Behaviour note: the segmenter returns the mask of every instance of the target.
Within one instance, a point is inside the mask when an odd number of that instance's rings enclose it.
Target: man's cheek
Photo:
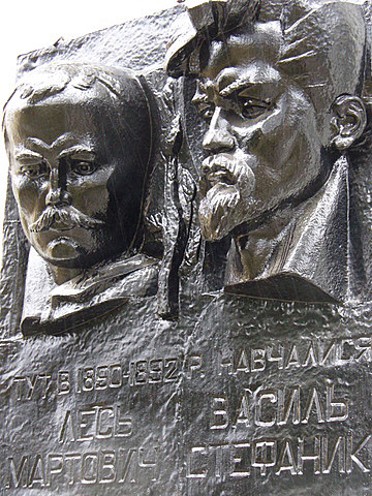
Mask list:
[[[298,126],[298,117],[294,114],[292,114],[291,109],[284,104],[284,100],[281,100],[275,107],[260,116],[262,117],[257,118],[255,123],[250,126],[250,133],[245,136],[245,143],[248,149],[259,154],[266,159],[279,158],[272,153],[273,150],[278,150],[279,153],[288,141],[290,141]]]
[[[36,185],[29,181],[17,181],[13,186],[13,192],[17,202],[21,214],[26,218],[32,219],[38,215],[45,207],[45,199],[46,189],[37,187]]]
[[[107,211],[109,204],[109,193],[106,187],[106,184],[89,184],[89,187],[75,188],[70,187],[69,190],[73,200],[73,206],[78,210],[88,215],[105,214]],[[99,202],[97,202],[97,198],[99,198]]]

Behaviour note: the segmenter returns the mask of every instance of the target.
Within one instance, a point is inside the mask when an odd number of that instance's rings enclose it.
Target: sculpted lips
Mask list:
[[[246,160],[238,158],[226,153],[222,153],[206,158],[202,164],[202,168],[203,176],[201,180],[201,187],[204,193],[215,186],[224,184],[228,186],[238,184],[243,178],[246,185],[250,184],[250,193],[253,192],[255,184],[255,178],[252,170],[248,163],[248,156]]]
[[[203,161],[202,170],[204,174],[204,179],[208,181],[212,186],[218,183],[223,182],[227,184],[232,184],[236,182],[236,178],[234,173],[231,169],[231,164],[227,161],[225,157],[218,156],[210,157]]]

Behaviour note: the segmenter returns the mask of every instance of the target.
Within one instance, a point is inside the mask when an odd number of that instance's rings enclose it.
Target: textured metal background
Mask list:
[[[206,260],[204,246],[198,247],[201,261],[189,269],[182,267],[180,317],[175,323],[156,317],[157,303],[156,298],[134,299],[115,312],[82,326],[72,334],[22,339],[19,326],[28,248],[20,227],[13,199],[9,193],[5,220],[4,263],[1,298],[2,318],[0,404],[1,420],[0,495],[120,496],[306,496],[370,496],[372,492],[372,409],[371,394],[372,386],[371,305],[341,306],[270,302],[225,295],[220,289],[210,290],[220,285],[218,272],[210,274],[209,290],[202,276],[202,263],[211,260],[218,266],[212,252]],[[76,60],[126,66],[145,73],[153,88],[162,90],[163,76],[156,75],[163,64],[165,46],[180,8],[133,21],[50,48],[20,57],[20,73],[50,60]],[[183,156],[184,165],[197,181],[198,145],[202,125],[189,103],[194,82],[185,79],[178,103],[184,114],[183,120],[186,134]],[[369,157],[364,157],[354,175],[354,198],[362,213],[365,256],[368,261],[371,236],[371,170]],[[294,422],[291,414],[284,425],[278,425],[278,416],[287,406],[278,407],[278,393],[301,387],[300,422]],[[270,403],[267,396],[262,412],[270,427],[257,426],[257,404],[250,402],[249,421],[237,423],[243,394],[259,399],[260,392],[273,395],[277,400]],[[330,403],[348,404],[348,417],[341,421],[326,420],[326,394],[333,386],[334,390]],[[130,436],[115,436],[110,429],[118,405],[133,427]],[[306,439],[305,456],[313,456],[315,438],[322,440],[318,460],[305,460],[302,472],[299,463],[299,439]],[[252,447],[260,443],[276,445],[275,461],[269,453],[252,456]],[[327,474],[330,456],[339,438],[341,445]],[[101,433],[97,432],[96,415],[105,409]],[[105,378],[113,370],[120,373],[110,385]],[[283,350],[283,362],[268,359]],[[314,388],[317,392],[318,406],[311,400]],[[331,420],[338,411],[328,411]],[[371,263],[366,269],[370,278]]]

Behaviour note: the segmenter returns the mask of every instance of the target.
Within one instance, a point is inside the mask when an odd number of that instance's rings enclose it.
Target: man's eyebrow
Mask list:
[[[95,158],[96,154],[95,154],[94,150],[90,149],[91,148],[86,148],[80,145],[76,145],[78,146],[73,146],[69,148],[62,151],[58,156],[59,159],[63,158],[67,156],[71,156],[70,157],[75,155],[79,158],[83,159],[87,159],[87,160]]]
[[[218,91],[219,96],[225,98],[240,90],[249,89],[256,90],[266,90],[270,93],[278,91],[280,79],[279,80],[279,75],[276,71],[271,74],[261,77],[257,78],[257,77],[252,78],[249,74],[243,74],[240,78],[236,79],[226,86],[219,90],[219,87],[221,87],[221,81],[216,81],[216,87]]]
[[[259,84],[254,84],[250,82],[247,79],[243,78],[232,82],[231,84],[220,90],[218,92],[221,97],[228,97],[237,91],[251,87],[262,86]]]
[[[207,91],[208,86],[209,85],[201,81],[199,81],[197,85],[197,88],[195,93],[192,99],[192,103],[195,104],[203,103],[207,103],[209,102],[208,89]]]
[[[193,104],[208,103],[209,101],[208,95],[204,93],[200,93],[198,92],[193,96],[192,101]]]
[[[43,156],[40,154],[36,152],[29,150],[21,150],[21,151],[15,153],[15,159],[19,161],[26,160],[35,160],[33,159],[39,160],[43,160]]]

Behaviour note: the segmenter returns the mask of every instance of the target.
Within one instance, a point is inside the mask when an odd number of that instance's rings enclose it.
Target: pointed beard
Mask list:
[[[199,219],[203,236],[207,241],[215,241],[220,240],[245,220],[247,213],[253,201],[250,196],[243,196],[241,189],[236,185],[226,185],[222,183],[216,185],[208,191],[206,195],[201,201],[199,209]]]
[[[221,153],[204,159],[202,166],[203,174],[200,183],[200,190],[202,198],[199,209],[199,221],[204,238],[210,241],[220,240],[249,217],[254,201],[253,194],[256,182],[253,170],[255,163],[252,157],[237,158],[225,153]]]

